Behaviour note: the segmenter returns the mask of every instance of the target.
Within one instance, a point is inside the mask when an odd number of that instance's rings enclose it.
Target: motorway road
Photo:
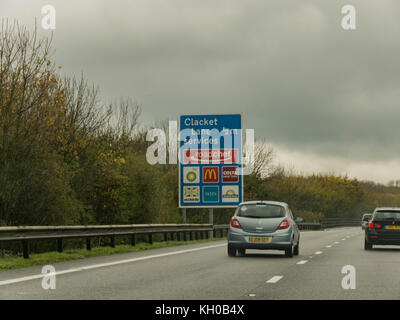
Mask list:
[[[192,299],[196,300],[241,299],[400,299],[400,247],[378,247],[371,251],[365,251],[363,247],[364,234],[360,227],[350,227],[317,231],[301,232],[300,256],[286,259],[282,251],[266,251],[248,250],[246,257],[228,257],[226,253],[226,241],[221,241],[151,250],[147,251],[92,258],[54,264],[57,273],[55,290],[42,289],[41,266],[0,272],[0,299]],[[356,270],[356,289],[343,289],[341,283],[344,276],[340,271],[344,265],[353,265]]]

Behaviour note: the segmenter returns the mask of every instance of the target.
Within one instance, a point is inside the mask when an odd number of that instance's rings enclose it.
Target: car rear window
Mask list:
[[[283,217],[285,216],[285,212],[283,207],[278,205],[266,204],[250,204],[246,205],[242,205],[237,208],[237,210],[236,215],[241,217],[256,218],[274,218]]]
[[[369,221],[370,220],[372,215],[371,214],[367,214],[363,216],[362,220],[365,221]]]
[[[388,211],[377,211],[375,215],[375,219],[399,219],[400,221],[400,211],[395,211],[392,210]]]

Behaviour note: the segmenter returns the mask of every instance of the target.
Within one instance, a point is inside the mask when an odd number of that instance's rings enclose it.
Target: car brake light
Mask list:
[[[241,228],[239,221],[234,217],[232,217],[231,222],[231,226],[234,228],[242,229]]]
[[[370,222],[368,225],[369,228],[381,228],[381,225],[379,224],[373,223],[375,222]]]
[[[289,228],[290,224],[290,222],[288,218],[285,218],[280,224],[278,228],[278,230],[280,230]]]

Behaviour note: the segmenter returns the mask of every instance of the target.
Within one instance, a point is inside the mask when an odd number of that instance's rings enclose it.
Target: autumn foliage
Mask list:
[[[148,146],[145,130],[137,124],[141,108],[131,99],[121,99],[119,103],[104,104],[99,98],[97,88],[92,86],[82,77],[78,79],[65,77],[52,59],[51,38],[40,39],[16,23],[3,22],[0,38],[0,225],[54,225],[77,224],[158,223],[182,222],[178,207],[178,177],[176,165],[151,165],[146,162],[145,153]],[[400,194],[398,188],[391,188],[344,177],[317,175],[307,176],[291,175],[278,168],[266,168],[272,156],[271,150],[257,148],[257,171],[244,179],[246,200],[256,199],[285,201],[291,205],[296,215],[302,216],[310,221],[324,217],[357,217],[379,205],[400,205]],[[207,210],[194,209],[188,211],[188,222],[208,222]],[[227,223],[232,213],[232,209],[215,209],[215,223]]]

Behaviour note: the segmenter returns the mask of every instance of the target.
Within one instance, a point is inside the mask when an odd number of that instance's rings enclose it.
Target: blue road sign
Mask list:
[[[214,115],[180,115],[179,148],[179,207],[183,208],[192,207],[236,207],[243,199],[242,153],[242,119],[241,114],[218,114]]]

